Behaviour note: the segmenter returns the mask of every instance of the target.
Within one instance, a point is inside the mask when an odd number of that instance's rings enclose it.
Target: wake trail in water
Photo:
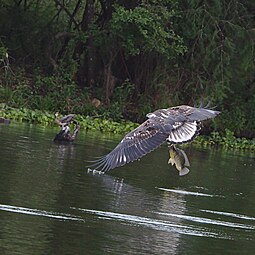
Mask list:
[[[6,205],[0,204],[0,210],[5,211],[22,214],[25,214],[35,216],[39,216],[57,219],[62,220],[82,221],[84,221],[84,219],[77,217],[73,215],[60,213],[46,211],[44,210],[33,209],[29,208]]]
[[[218,195],[214,195],[205,193],[195,192],[183,190],[175,189],[169,189],[165,188],[155,187],[157,189],[164,191],[176,193],[184,195],[200,196],[207,197],[223,197],[225,196]]]
[[[248,216],[234,213],[226,212],[217,211],[207,210],[201,209],[200,211],[209,213],[216,214],[220,215],[233,217],[247,220],[251,220],[255,221],[255,217]]]
[[[220,239],[233,239],[225,234],[213,232],[206,228],[195,226],[186,226],[182,224],[178,224],[167,221],[155,219],[147,217],[133,215],[120,213],[111,212],[94,210],[78,208],[72,207],[72,209],[81,211],[87,214],[91,214],[96,216],[100,219],[105,220],[115,220],[120,221],[127,224],[127,223],[137,227],[138,226],[143,226],[158,230],[170,232],[175,232],[180,234],[196,236],[204,237],[208,237]]]
[[[225,221],[215,220],[210,219],[201,217],[198,217],[186,215],[182,215],[169,213],[165,213],[155,212],[156,214],[168,216],[175,217],[187,220],[194,222],[202,223],[207,224],[217,225],[222,226],[235,228],[248,229],[250,230],[255,228],[254,226],[238,223],[229,222]]]

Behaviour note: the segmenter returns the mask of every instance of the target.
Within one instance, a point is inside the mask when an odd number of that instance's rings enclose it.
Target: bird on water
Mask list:
[[[70,114],[59,119],[56,117],[58,117],[58,113],[55,114],[56,118],[55,121],[61,128],[60,132],[57,134],[56,135],[53,141],[58,143],[59,142],[69,143],[74,141],[77,136],[78,132],[79,132],[80,126],[78,122],[74,120],[75,115],[74,114]],[[75,124],[75,128],[74,129],[73,134],[71,134],[69,124],[73,124],[71,123]]]
[[[148,119],[132,131],[125,135],[118,145],[108,154],[97,159],[91,167],[94,170],[99,170],[101,174],[108,171],[139,159],[157,148],[165,142],[172,144],[180,144],[190,142],[198,135],[201,128],[201,122],[216,117],[220,112],[209,108],[200,106],[198,107],[193,107],[184,105],[164,109],[160,109],[146,115]]]

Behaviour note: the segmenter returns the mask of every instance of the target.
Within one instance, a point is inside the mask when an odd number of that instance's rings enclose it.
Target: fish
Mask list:
[[[190,167],[190,164],[187,156],[185,152],[182,150],[178,148],[174,145],[170,145],[169,148],[169,153],[170,157],[168,161],[168,164],[175,165],[176,168],[179,172],[179,176],[183,176],[189,173],[190,170],[186,167]]]

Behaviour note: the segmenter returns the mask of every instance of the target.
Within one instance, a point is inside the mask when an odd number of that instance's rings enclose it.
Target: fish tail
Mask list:
[[[183,176],[189,173],[190,170],[186,167],[182,168],[179,172],[179,176]]]

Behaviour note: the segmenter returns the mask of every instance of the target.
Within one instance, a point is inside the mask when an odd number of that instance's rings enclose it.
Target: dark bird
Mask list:
[[[217,116],[220,112],[207,108],[207,105],[204,109],[201,105],[199,108],[182,105],[180,106],[173,107],[166,109],[160,109],[146,115],[148,119],[135,129],[126,135],[114,149],[108,154],[96,160],[92,166],[96,170],[101,169],[101,172],[105,172],[124,165],[140,158],[159,147],[159,146],[165,142],[172,144],[179,144],[191,141],[198,135],[201,128],[201,122],[213,118]]]
[[[75,115],[74,114],[70,114],[59,119],[56,117],[58,117],[58,113],[55,114],[56,118],[55,121],[61,128],[60,132],[57,134],[56,135],[53,141],[56,142],[73,142],[77,136],[78,132],[79,132],[80,126],[78,122],[74,120]],[[74,123],[75,127],[73,133],[72,135],[70,129],[69,125]]]

